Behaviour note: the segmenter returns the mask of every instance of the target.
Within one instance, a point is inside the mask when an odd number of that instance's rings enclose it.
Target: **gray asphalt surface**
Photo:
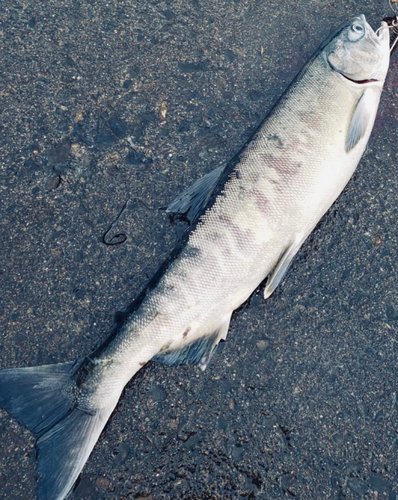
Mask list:
[[[131,0],[26,2],[3,0],[0,12],[0,177],[1,252],[0,257],[0,368],[76,360],[104,340],[111,329],[115,312],[129,305],[174,246],[184,226],[172,224],[162,210],[187,185],[222,162],[229,160],[242,146],[322,40],[345,19],[362,12],[375,28],[390,13],[388,2],[324,1],[179,0],[136,2]],[[258,292],[234,315],[227,341],[222,344],[205,372],[189,367],[172,368],[150,363],[130,383],[83,471],[72,500],[170,499],[397,499],[398,487],[397,329],[398,323],[397,270],[398,162],[398,56],[394,55],[369,148],[351,182],[299,253],[284,283],[266,303]],[[36,483],[34,439],[4,412],[0,411],[0,499],[23,500],[34,498]],[[128,238],[120,245],[104,245],[103,235],[109,243]],[[166,120],[160,115],[167,106]]]

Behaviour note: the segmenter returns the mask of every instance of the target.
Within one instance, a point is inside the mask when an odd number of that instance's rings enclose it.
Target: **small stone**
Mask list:
[[[106,155],[106,156],[104,161],[106,166],[112,166],[117,164],[120,160],[120,156],[118,152],[113,152]]]
[[[161,104],[159,113],[160,119],[161,120],[163,121],[166,120],[167,110],[167,106],[168,106],[166,101],[163,101]]]
[[[110,483],[108,479],[106,478],[97,478],[95,482],[96,487],[100,489],[104,489],[108,488]]]
[[[346,438],[341,434],[337,433],[333,435],[333,439],[336,444],[340,446],[345,444],[344,443],[346,442]]]
[[[223,76],[219,75],[218,75],[216,80],[216,84],[219,89],[226,89],[227,87],[227,82],[225,78]]]
[[[257,349],[261,351],[265,350],[269,345],[269,343],[267,341],[263,340],[259,340],[256,344]]]
[[[82,110],[78,110],[75,117],[75,122],[80,122],[84,120],[84,116]]]
[[[58,188],[61,182],[61,179],[59,175],[55,174],[47,180],[45,187],[47,191],[49,191],[54,190]]]
[[[77,143],[73,143],[71,146],[71,154],[74,156],[79,158],[83,156],[86,152],[86,148],[83,146]]]

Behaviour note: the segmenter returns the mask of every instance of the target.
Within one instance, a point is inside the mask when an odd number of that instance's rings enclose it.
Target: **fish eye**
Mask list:
[[[355,24],[352,25],[351,28],[354,32],[359,34],[364,32],[364,27],[360,24],[355,23]]]
[[[348,37],[349,41],[354,42],[356,42],[363,38],[365,34],[365,28],[363,24],[358,22],[354,22],[351,26],[348,32]]]

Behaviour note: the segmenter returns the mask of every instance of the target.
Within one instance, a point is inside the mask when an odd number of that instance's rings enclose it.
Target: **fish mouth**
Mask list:
[[[378,82],[380,81],[376,79],[372,79],[356,80],[352,79],[340,72],[337,72],[347,80],[356,84],[361,85],[362,85],[370,83]]]

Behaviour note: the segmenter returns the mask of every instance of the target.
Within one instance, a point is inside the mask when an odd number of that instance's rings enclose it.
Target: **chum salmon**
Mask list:
[[[320,219],[340,194],[355,170],[367,144],[372,129],[389,63],[389,32],[385,22],[375,33],[361,14],[347,21],[322,44],[296,78],[264,121],[252,139],[225,169],[218,168],[197,181],[170,204],[168,211],[187,214],[193,223],[184,240],[131,307],[123,323],[117,325],[106,341],[92,353],[75,361],[35,367],[5,369],[0,372],[0,405],[37,437],[39,482],[38,495],[41,500],[63,500],[71,490],[115,407],[126,384],[147,362],[154,359],[169,364],[189,363],[205,369],[220,340],[226,338],[232,314],[268,276],[263,296],[269,297],[284,277],[294,256]]]

